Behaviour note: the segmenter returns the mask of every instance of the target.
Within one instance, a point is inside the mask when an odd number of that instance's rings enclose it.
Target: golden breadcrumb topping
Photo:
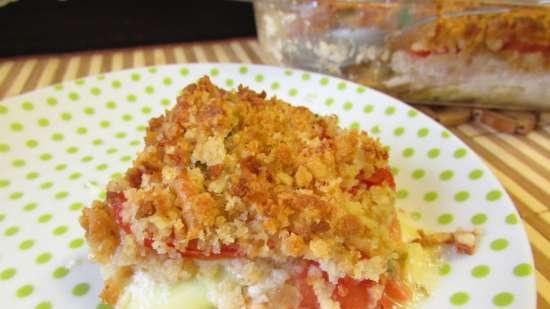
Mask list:
[[[388,149],[362,131],[338,128],[336,116],[321,117],[302,107],[295,107],[276,98],[266,98],[266,93],[257,93],[241,86],[235,91],[228,92],[217,87],[206,76],[182,91],[174,108],[161,116],[150,120],[145,140],[145,146],[123,178],[110,182],[106,199],[83,211],[81,222],[93,254],[100,263],[118,263],[122,265],[145,264],[144,258],[151,254],[172,259],[201,256],[260,257],[276,260],[305,259],[319,263],[333,277],[349,276],[358,280],[375,279],[386,270],[387,262],[401,243],[394,205],[394,185],[388,167]]]
[[[482,14],[481,8],[489,7],[488,3],[481,4],[477,1],[455,1],[439,0],[428,14],[437,16],[436,21],[423,26],[412,26],[410,35],[404,34],[405,39],[396,44],[409,44],[411,50],[417,52],[452,53],[459,53],[468,54],[480,52],[491,52],[513,61],[521,55],[526,54],[531,54],[532,62],[536,62],[535,66],[540,67],[541,61],[546,65],[550,64],[548,57],[550,53],[550,8],[541,6],[523,5],[512,5],[494,4],[495,12],[488,11]],[[475,13],[461,14],[470,10]]]

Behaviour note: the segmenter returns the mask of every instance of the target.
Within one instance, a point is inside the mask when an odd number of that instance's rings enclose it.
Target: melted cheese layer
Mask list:
[[[207,296],[208,290],[208,283],[196,278],[191,280],[171,285],[163,284],[155,282],[146,275],[142,273],[137,273],[132,282],[126,289],[117,306],[118,309],[181,309],[183,304],[188,309],[215,309],[215,306],[210,303]]]

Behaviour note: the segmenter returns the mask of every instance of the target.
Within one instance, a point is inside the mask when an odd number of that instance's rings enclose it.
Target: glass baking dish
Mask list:
[[[445,0],[387,1],[303,0],[256,0],[254,4],[259,41],[266,53],[274,64],[294,67],[341,76],[381,90],[411,103],[446,105],[465,105],[513,109],[550,110],[550,6],[540,1],[455,1]]]

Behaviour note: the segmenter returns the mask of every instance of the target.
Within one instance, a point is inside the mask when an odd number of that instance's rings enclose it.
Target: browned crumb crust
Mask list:
[[[103,301],[108,304],[116,304],[119,297],[130,280],[133,273],[133,269],[127,266],[118,268],[117,268],[113,274],[112,273],[106,281],[105,279],[105,284],[100,296]]]
[[[422,230],[419,230],[418,233],[420,237],[414,241],[420,243],[423,247],[427,247],[440,246],[445,244],[454,246],[458,254],[462,254],[473,255],[477,248],[479,237],[479,231],[477,230],[470,231],[459,229],[454,232],[441,232],[428,234]]]
[[[94,201],[91,207],[83,209],[80,219],[80,223],[85,230],[85,236],[92,254],[98,262],[107,263],[109,258],[119,245],[119,229],[115,222],[112,210],[103,203],[96,201]]]
[[[279,260],[294,258],[333,263],[346,275],[358,277],[363,270],[355,268],[359,260],[378,257],[385,262],[400,244],[395,228],[394,191],[387,182],[367,188],[358,179],[367,179],[377,171],[388,168],[388,150],[363,132],[338,128],[336,117],[321,117],[302,107],[294,107],[276,98],[266,99],[266,94],[239,87],[237,91],[228,92],[214,86],[206,77],[182,90],[175,107],[164,115],[150,120],[145,140],[146,144],[122,179],[112,181],[108,186],[108,199],[82,211],[81,224],[86,230],[86,238],[96,259],[102,263],[133,265],[144,264],[144,258],[151,254],[176,259],[193,242],[201,252],[216,254],[228,246],[238,247],[239,253],[247,257],[264,257]]]
[[[439,16],[435,22],[422,26],[413,26],[411,33],[399,38],[398,45],[407,45],[414,52],[457,53],[468,55],[483,52],[489,52],[507,60],[532,70],[540,69],[541,64],[547,68],[550,64],[550,9],[541,6],[523,5],[511,5],[495,4],[495,8],[502,8],[498,12],[460,16],[455,14],[470,9],[488,8],[490,4],[477,1],[464,1],[454,2],[446,0],[440,0],[425,12],[427,16]],[[526,60],[520,58],[521,54],[530,54],[530,59]]]

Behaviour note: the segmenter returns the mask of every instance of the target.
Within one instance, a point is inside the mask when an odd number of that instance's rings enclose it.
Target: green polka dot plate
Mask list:
[[[229,64],[188,64],[123,71],[64,83],[5,100],[0,105],[0,301],[3,307],[12,309],[23,308],[107,308],[99,303],[97,295],[101,288],[99,269],[87,260],[87,249],[77,220],[80,210],[94,199],[104,197],[104,186],[112,176],[119,178],[141,146],[147,120],[172,105],[180,89],[207,73],[217,85],[228,88],[243,84],[293,103],[306,106],[318,114],[338,114],[342,126],[358,128],[367,131],[391,147],[391,161],[398,185],[398,206],[410,211],[413,217],[428,229],[449,231],[460,227],[468,229],[480,228],[482,235],[478,252],[473,256],[448,255],[448,262],[440,270],[440,282],[429,299],[418,306],[425,309],[446,308],[511,308],[534,309],[536,295],[533,264],[529,244],[515,208],[501,185],[473,151],[441,126],[415,110],[386,95],[347,81],[314,73],[265,66]]]

